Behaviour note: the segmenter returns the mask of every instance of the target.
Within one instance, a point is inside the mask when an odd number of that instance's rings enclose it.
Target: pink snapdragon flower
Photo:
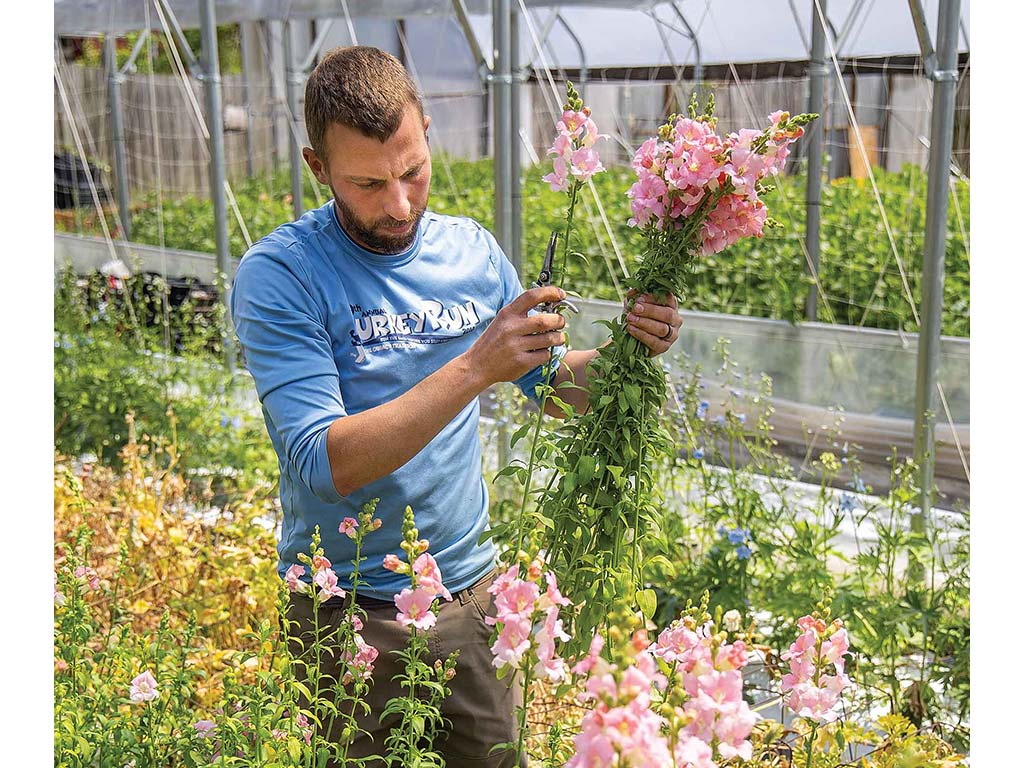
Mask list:
[[[66,602],[66,598],[58,589],[58,577],[56,572],[53,573],[53,584],[54,604],[59,607],[64,605]]]
[[[544,562],[536,558],[526,570],[527,579],[519,578],[519,565],[511,566],[497,577],[488,589],[489,593],[495,596],[496,617],[485,617],[485,623],[498,628],[498,635],[491,649],[494,656],[493,663],[498,669],[508,665],[518,670],[523,666],[529,653],[532,657],[533,668],[537,674],[555,681],[562,681],[568,678],[568,670],[564,660],[557,655],[556,642],[569,640],[559,616],[560,608],[573,604],[559,592],[555,574],[544,571]],[[543,574],[546,585],[545,592],[541,592],[538,582]]]
[[[307,745],[311,745],[311,739],[313,730],[308,720],[303,713],[300,712],[296,717],[296,724],[302,733],[304,741]]]
[[[494,666],[499,669],[505,666],[510,666],[514,669],[518,669],[530,647],[531,629],[532,625],[530,619],[511,614],[500,622],[498,636],[491,648]],[[489,624],[498,623],[487,616]]]
[[[194,723],[193,726],[198,735],[205,738],[216,728],[216,724],[212,721],[203,719]]]
[[[394,554],[386,554],[383,560],[383,567],[388,570],[393,572],[402,573],[408,572],[408,566]]]
[[[153,700],[157,698],[159,694],[157,685],[157,681],[148,669],[134,678],[130,684],[129,697],[132,702],[136,703],[140,703]]]
[[[346,649],[344,653],[344,660],[349,666],[342,680],[343,685],[348,685],[356,679],[367,680],[372,674],[374,667],[374,662],[378,655],[378,649],[366,643],[362,636],[357,632],[354,636],[354,643],[356,647],[356,653],[352,653],[351,649]]]
[[[667,681],[659,672],[654,658],[648,650],[639,651],[631,664],[621,671],[600,656],[602,644],[596,635],[587,657],[574,667],[574,672],[589,674],[582,699],[594,701],[593,707],[583,718],[580,732],[574,740],[575,753],[566,768],[585,768],[622,765],[660,767],[672,764],[672,755],[663,732],[667,722],[651,708],[651,692],[655,687],[663,689]]]
[[[784,703],[799,716],[818,722],[833,722],[839,715],[837,709],[842,691],[852,684],[845,672],[845,657],[849,652],[849,637],[839,618],[826,627],[822,620],[811,616],[806,616],[797,621],[801,634],[780,658],[790,662],[790,672],[783,676],[781,690],[784,695]]]
[[[540,594],[539,589],[536,583],[516,578],[507,584],[504,589],[496,592],[495,604],[497,612],[497,619],[488,617],[487,621],[491,624],[501,621],[506,621],[509,617],[529,618],[533,611],[534,605]],[[497,583],[496,581],[487,591],[493,590]]]
[[[585,183],[596,174],[605,170],[594,146],[597,141],[608,136],[598,133],[596,125],[590,117],[589,109],[585,108],[581,111],[565,110],[556,125],[557,135],[546,154],[554,156],[552,172],[541,178],[548,183],[553,191],[565,192],[569,190],[570,178],[579,183]]]
[[[358,521],[351,517],[345,517],[339,526],[339,533],[345,534],[350,538],[355,539],[358,526]]]
[[[343,598],[347,595],[338,585],[338,578],[334,571],[329,567],[315,573],[313,580],[314,584],[322,588],[321,589],[318,596],[321,601],[325,601],[334,596]]]
[[[683,706],[686,723],[682,733],[708,744],[715,743],[718,756],[727,760],[738,755],[746,760],[751,759],[752,747],[749,737],[757,718],[742,697],[743,686],[742,669],[750,662],[746,644],[739,640],[731,644],[719,642],[722,636],[713,634],[710,624],[694,628],[678,620],[663,631],[651,648],[651,654],[674,666],[688,697]]]
[[[311,562],[314,573],[324,569],[330,569],[332,565],[331,561],[323,555],[314,555]]]
[[[441,571],[434,558],[428,553],[423,553],[413,563],[412,570],[416,574],[418,587],[430,590],[432,595],[441,595],[449,602],[453,601],[449,591],[442,582]]]
[[[405,588],[393,598],[399,611],[397,618],[398,622],[405,626],[411,626],[421,629],[428,629],[436,623],[436,615],[431,609],[434,598],[434,594],[430,588],[419,587],[415,589]]]
[[[97,572],[91,567],[80,565],[74,570],[74,576],[82,582],[87,583],[92,591],[98,590],[100,586],[100,581]]]
[[[307,585],[301,581],[301,577],[305,574],[305,567],[297,564],[293,564],[287,570],[285,574],[285,581],[290,591],[295,592],[304,591]]]
[[[564,660],[556,655],[555,641],[559,640],[564,642],[570,640],[570,636],[564,632],[562,621],[558,617],[558,606],[554,605],[547,610],[544,622],[539,626],[535,634],[537,645],[537,663],[535,670],[538,675],[545,675],[551,680],[557,682],[564,681],[567,677],[567,670]]]

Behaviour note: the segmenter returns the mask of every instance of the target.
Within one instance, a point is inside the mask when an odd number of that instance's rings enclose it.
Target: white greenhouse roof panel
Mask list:
[[[146,28],[146,6],[149,5],[150,26],[157,28],[160,22],[153,6],[154,0],[54,0],[54,32],[59,35],[70,35],[94,33],[122,33]],[[345,17],[345,5],[339,0],[214,0],[217,23],[232,23],[265,19],[321,19]],[[348,14],[358,18],[400,18],[429,15],[453,14],[453,0],[347,0]],[[658,4],[658,0],[570,0],[556,3],[551,0],[525,0],[526,7],[539,7],[582,5],[592,8],[622,8],[645,9]],[[200,0],[162,0],[163,4],[169,7],[183,28],[200,27]],[[491,0],[463,0],[470,14],[490,14]],[[511,1],[518,7],[518,0]]]
[[[560,13],[566,24],[553,23],[543,48],[543,60],[549,68],[577,69],[584,63],[589,69],[657,66],[691,66],[697,63],[698,48],[687,34],[686,25],[692,30],[699,44],[700,65],[808,60],[813,0],[744,0],[725,3],[714,0],[681,0],[676,3],[656,3],[653,8],[637,10],[566,7]],[[829,36],[837,46],[836,54],[839,59],[919,55],[920,49],[908,2],[900,0],[828,0],[827,15],[832,27]],[[541,66],[542,58],[536,54],[537,39],[542,36],[549,12],[541,9],[532,12],[532,24],[520,23],[522,60]],[[969,51],[969,0],[962,0],[959,51]],[[933,46],[937,29],[939,0],[922,0]],[[490,41],[490,17],[470,19],[478,40]],[[566,26],[582,42],[584,61]],[[832,53],[826,43],[826,60]]]
[[[539,67],[577,69],[584,65],[590,69],[737,63],[807,61],[814,0],[678,0],[674,2],[606,0],[565,1],[524,0],[530,14],[520,23],[521,60]],[[828,0],[829,38],[837,43],[836,55],[842,59],[916,55],[921,54],[908,2],[900,0]],[[152,0],[54,0],[55,33],[65,35],[109,32],[119,34],[145,27],[147,2],[151,27],[160,28]],[[215,0],[218,24],[261,19],[323,19],[344,17],[346,5],[336,0]],[[454,16],[453,0],[346,0],[349,13],[355,19],[389,19]],[[485,53],[491,51],[491,0],[465,0],[473,30]],[[169,6],[184,29],[199,26],[199,0],[159,0]],[[969,51],[970,0],[962,0],[959,51]],[[930,34],[934,42],[940,0],[922,0]]]

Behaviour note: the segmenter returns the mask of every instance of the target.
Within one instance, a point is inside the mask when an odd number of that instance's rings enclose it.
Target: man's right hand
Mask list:
[[[514,381],[550,359],[550,348],[566,342],[565,334],[561,332],[566,323],[565,318],[555,313],[540,313],[528,315],[530,310],[541,304],[560,301],[567,294],[555,285],[528,289],[499,311],[480,337],[465,354],[476,373],[481,376],[487,386],[499,382]]]

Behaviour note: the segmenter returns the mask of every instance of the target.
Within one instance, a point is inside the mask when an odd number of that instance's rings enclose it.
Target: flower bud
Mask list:
[[[724,625],[727,631],[732,632],[737,632],[740,626],[741,616],[737,610],[731,609],[724,614],[723,619]]]

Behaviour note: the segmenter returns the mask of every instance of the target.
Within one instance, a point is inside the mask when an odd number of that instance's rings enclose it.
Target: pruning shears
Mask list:
[[[533,287],[545,287],[551,284],[553,261],[557,247],[558,233],[553,231],[550,236],[540,272],[537,280],[533,283]],[[565,307],[578,315],[579,309],[565,298],[557,302],[548,302],[538,305],[539,311],[550,313],[559,313],[560,308]]]

